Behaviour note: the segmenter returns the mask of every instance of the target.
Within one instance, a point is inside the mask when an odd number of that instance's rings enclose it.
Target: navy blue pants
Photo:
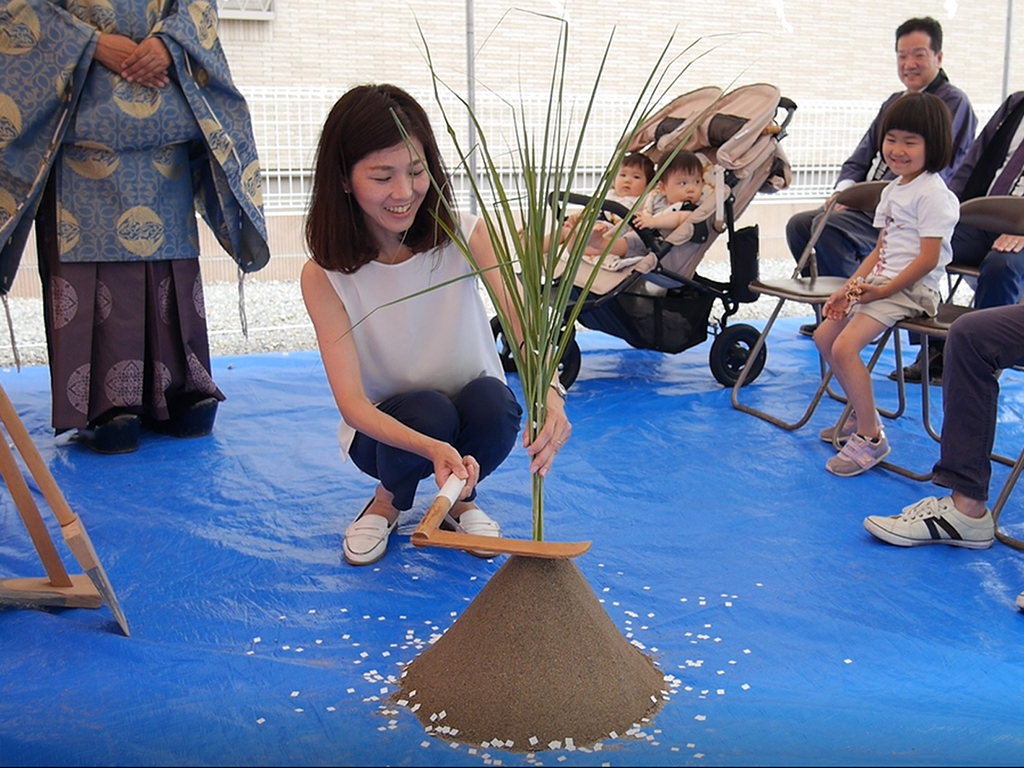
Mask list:
[[[952,238],[953,262],[980,268],[973,306],[978,309],[1019,304],[1024,293],[1024,251],[1009,253],[994,251],[991,246],[999,235],[962,223],[957,225]]]
[[[469,382],[453,399],[435,391],[416,391],[392,397],[377,406],[380,410],[418,432],[450,444],[463,456],[472,455],[480,465],[480,481],[486,477],[503,462],[513,447],[521,425],[522,408],[505,382],[493,377],[484,376]],[[433,474],[434,467],[432,462],[418,455],[384,444],[357,431],[349,450],[353,461],[361,471],[378,479],[386,490],[393,494],[393,506],[400,511],[411,509],[419,481]]]

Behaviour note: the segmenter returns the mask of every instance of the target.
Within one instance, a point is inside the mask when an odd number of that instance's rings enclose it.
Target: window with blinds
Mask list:
[[[274,0],[219,0],[218,5],[218,13],[221,19],[256,20],[270,20],[274,18]]]

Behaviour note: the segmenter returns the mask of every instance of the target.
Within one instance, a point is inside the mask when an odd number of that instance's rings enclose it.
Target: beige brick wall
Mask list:
[[[602,93],[638,94],[663,49],[678,60],[666,70],[680,79],[667,90],[676,95],[700,86],[771,81],[793,100],[843,99],[879,101],[901,86],[895,73],[894,30],[906,17],[933,14],[945,30],[944,65],[950,76],[978,104],[998,104],[1001,94],[1007,6],[1005,0],[932,1],[906,6],[878,0],[824,3],[819,0],[721,0],[709,3],[684,3],[677,0],[641,0],[635,3],[571,0],[474,0],[477,81],[514,99],[520,87],[527,92],[544,92],[552,69],[560,25],[545,16],[564,14],[568,20],[570,90],[583,94],[591,87],[610,35],[614,34],[602,82]],[[389,81],[420,93],[431,87],[419,23],[439,75],[455,89],[466,88],[466,0],[276,0],[273,21],[222,20],[220,33],[240,90],[261,86],[330,87],[340,93],[357,83]],[[270,265],[250,279],[294,279],[304,257],[300,215],[274,216],[267,219],[273,253]],[[741,224],[761,223],[762,255],[769,258],[785,252],[781,232],[789,213],[806,204],[754,201]],[[202,240],[204,278],[219,281],[236,279],[233,264],[205,231]],[[1011,61],[1010,91],[1024,89],[1024,0],[1011,0],[1017,32],[1014,36],[1018,51]],[[39,295],[34,249],[30,241],[12,295]],[[714,259],[724,253],[724,241],[707,256]]]
[[[909,16],[932,15],[944,25],[944,65],[951,78],[978,103],[999,103],[1001,96],[1007,1],[1012,4],[1017,52],[1011,61],[1010,91],[1024,89],[1024,0],[932,0],[907,5],[879,0],[824,2],[820,0],[777,0],[755,3],[745,0],[691,3],[674,0],[642,0],[632,3],[584,0],[474,0],[476,76],[481,85],[513,96],[520,84],[525,91],[543,90],[552,65],[559,25],[545,16],[564,12],[569,21],[569,73],[580,91],[592,83],[609,35],[616,30],[603,82],[610,93],[637,93],[673,33],[670,54],[682,56],[670,72],[682,75],[674,93],[705,85],[769,81],[793,99],[862,99],[878,101],[901,86],[895,73],[894,29]],[[359,82],[390,81],[414,91],[428,87],[430,80],[417,22],[421,27],[438,73],[457,89],[466,87],[466,0],[276,0],[272,22],[222,20],[221,35],[239,86],[328,86],[340,92]]]

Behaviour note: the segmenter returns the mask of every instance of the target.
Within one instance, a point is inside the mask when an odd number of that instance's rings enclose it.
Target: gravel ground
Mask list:
[[[204,287],[211,351],[214,356],[306,350],[316,349],[315,337],[303,304],[298,281],[264,281],[249,279],[244,284],[245,308],[248,325],[248,338],[242,333],[238,307],[238,286],[232,283],[211,283]],[[41,300],[10,297],[8,302],[21,365],[43,365],[47,362]],[[753,303],[741,305],[732,321],[767,318],[775,306],[775,299],[763,298]],[[786,258],[761,261],[761,277],[766,279],[784,278],[791,274],[794,263]],[[728,280],[728,262],[717,260],[703,263],[699,272],[709,278],[722,281]],[[0,366],[9,367],[15,364],[9,336],[5,330],[0,330]],[[810,316],[807,306],[793,303],[784,307],[783,316]]]

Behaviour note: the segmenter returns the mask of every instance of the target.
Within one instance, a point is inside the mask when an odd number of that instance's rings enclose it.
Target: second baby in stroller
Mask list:
[[[656,173],[654,162],[642,152],[630,152],[624,156],[617,170],[612,192],[605,198],[628,208],[632,207],[644,192]]]

